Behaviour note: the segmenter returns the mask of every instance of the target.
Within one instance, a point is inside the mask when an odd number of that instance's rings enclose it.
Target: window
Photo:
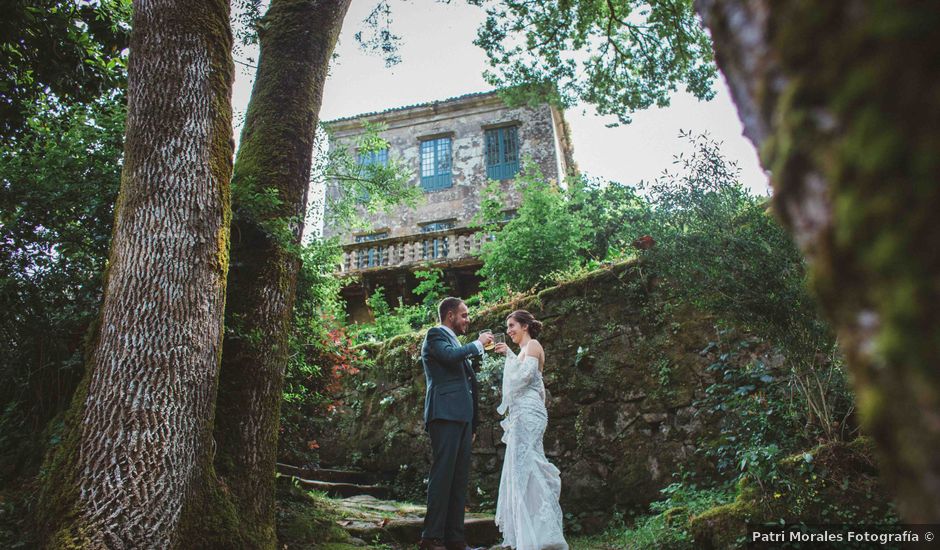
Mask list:
[[[426,233],[451,229],[455,227],[455,220],[445,220],[443,221],[439,221],[427,223],[420,226],[422,233]]]
[[[513,178],[519,169],[517,126],[509,126],[485,130],[485,137],[487,177],[492,180],[503,180]]]
[[[421,171],[421,186],[426,191],[431,191],[448,188],[452,186],[451,171],[451,137],[423,140],[420,145]]]
[[[364,169],[369,166],[375,165],[384,167],[388,165],[388,148],[377,150],[378,151],[360,152],[358,155],[358,164],[360,168],[360,177],[368,177],[368,172]],[[370,201],[370,193],[366,190],[362,190],[361,194],[357,198],[357,202],[366,203]]]
[[[388,232],[386,231],[362,235],[355,235],[355,243],[368,242],[383,239],[388,237]]]
[[[379,150],[364,152],[360,152],[358,156],[358,164],[363,167],[373,165],[388,166],[388,148]]]
[[[376,246],[365,249],[356,250],[356,264],[359,269],[375,267],[382,265],[385,260],[385,247]],[[355,236],[356,243],[369,242],[386,238],[388,237],[388,231]]]

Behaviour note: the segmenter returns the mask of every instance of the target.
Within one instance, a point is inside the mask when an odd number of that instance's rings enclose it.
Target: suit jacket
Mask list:
[[[479,351],[475,344],[471,343],[461,346],[454,336],[442,327],[438,326],[429,330],[423,343],[421,356],[427,385],[424,414],[425,429],[431,421],[437,419],[471,423],[474,433],[479,422],[478,403],[478,388],[475,373],[471,365],[470,358],[478,355]]]

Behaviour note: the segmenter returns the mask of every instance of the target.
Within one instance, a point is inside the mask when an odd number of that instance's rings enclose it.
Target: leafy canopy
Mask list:
[[[655,105],[662,107],[669,105],[669,96],[681,82],[698,99],[710,99],[715,95],[711,88],[716,72],[709,38],[698,24],[691,0],[469,0],[486,8],[487,16],[475,42],[487,55],[490,68],[484,75],[490,84],[507,89],[506,98],[518,102],[543,100],[548,96],[567,108],[580,101],[595,105],[599,114],[616,116],[621,123],[630,123],[630,113]]]
[[[71,391],[81,374],[83,337],[98,310],[113,221],[113,208],[119,185],[123,154],[124,95],[115,94],[84,105],[80,104],[64,109],[39,108],[27,118],[25,129],[16,140],[7,140],[0,145],[0,380],[4,381],[0,391],[0,472],[6,474],[16,471],[11,462],[19,461],[19,467],[28,467],[43,443],[40,436],[43,425],[66,405]]]
[[[101,0],[97,1],[55,0],[34,1],[14,0],[4,3],[3,16],[0,20],[0,136],[9,137],[23,131],[37,103],[52,97],[65,104],[90,102],[109,90],[122,85],[125,77],[125,51],[129,42],[131,0]]]

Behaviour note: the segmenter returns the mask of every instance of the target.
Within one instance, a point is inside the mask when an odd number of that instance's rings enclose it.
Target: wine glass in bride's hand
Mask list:
[[[506,349],[506,335],[503,333],[499,333],[494,335],[494,350],[498,353],[505,353]]]

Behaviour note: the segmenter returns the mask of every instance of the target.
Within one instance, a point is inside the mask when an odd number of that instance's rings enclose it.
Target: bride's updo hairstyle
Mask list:
[[[541,322],[536,319],[532,314],[525,310],[516,310],[509,315],[506,320],[513,319],[519,324],[527,327],[530,337],[536,340],[543,326]]]

